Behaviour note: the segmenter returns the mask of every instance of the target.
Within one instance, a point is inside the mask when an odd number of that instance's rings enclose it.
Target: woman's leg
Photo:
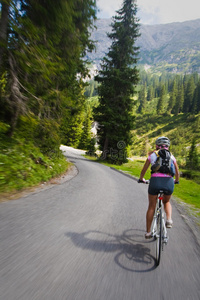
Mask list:
[[[170,201],[171,195],[164,195],[163,200],[164,207],[166,214],[167,220],[171,220],[172,218],[172,209]]]
[[[146,227],[147,233],[150,233],[151,229],[151,225],[153,218],[155,210],[157,199],[157,195],[154,195],[148,194],[149,202],[148,211],[147,209],[146,218]]]

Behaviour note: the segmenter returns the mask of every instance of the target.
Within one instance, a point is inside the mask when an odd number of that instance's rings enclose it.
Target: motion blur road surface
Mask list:
[[[179,211],[173,203],[173,214],[174,226],[169,231],[169,242],[162,253],[160,266],[156,269],[155,262],[155,246],[153,240],[144,240],[145,226],[145,217],[147,206],[147,185],[139,184],[131,178],[103,165],[84,159],[78,151],[67,147],[62,147],[66,155],[75,165],[78,171],[76,176],[67,181],[53,185],[48,188],[37,191],[19,199],[0,203],[0,300],[138,300],[154,299],[179,300],[200,300],[200,268],[199,245],[196,237]]]

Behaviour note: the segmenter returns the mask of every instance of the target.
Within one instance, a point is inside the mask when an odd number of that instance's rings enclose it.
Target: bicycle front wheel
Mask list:
[[[157,217],[157,225],[156,242],[156,261],[157,267],[160,263],[161,254],[162,238],[162,213],[161,210]]]

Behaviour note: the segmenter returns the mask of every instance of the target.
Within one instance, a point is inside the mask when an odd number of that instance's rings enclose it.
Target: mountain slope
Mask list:
[[[155,70],[164,70],[174,72],[196,72],[200,73],[200,19],[196,20],[157,25],[140,25],[140,31],[141,35],[137,41],[137,45],[140,47],[139,64],[146,64],[150,66]],[[88,54],[88,58],[94,62],[99,69],[101,59],[108,51],[110,44],[110,40],[107,36],[106,33],[111,31],[111,19],[100,19],[96,21],[97,30],[93,32],[91,38],[97,42],[96,47],[96,51],[91,54]]]

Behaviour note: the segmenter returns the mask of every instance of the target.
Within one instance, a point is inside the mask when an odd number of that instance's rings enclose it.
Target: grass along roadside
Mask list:
[[[185,203],[186,205],[187,210],[199,219],[200,217],[200,185],[191,180],[186,179],[184,178],[180,178],[180,183],[179,185],[175,185],[173,196],[176,200],[176,201]],[[140,173],[144,163],[144,161],[145,160],[136,158],[131,161],[120,166],[106,163],[101,160],[96,160],[99,162],[103,164],[116,169],[125,173],[133,176],[137,178],[139,178]],[[150,167],[146,173],[144,178],[149,179],[151,175],[150,171]],[[90,157],[86,156],[86,157],[90,159]]]
[[[62,154],[58,155],[50,157],[45,155],[40,152],[40,150],[31,143],[26,143],[19,141],[15,141],[15,143],[9,145],[1,143],[0,162],[0,199],[6,199],[24,190],[28,188],[35,187],[42,183],[47,182],[52,179],[60,176],[65,173],[70,166],[71,165]]]

